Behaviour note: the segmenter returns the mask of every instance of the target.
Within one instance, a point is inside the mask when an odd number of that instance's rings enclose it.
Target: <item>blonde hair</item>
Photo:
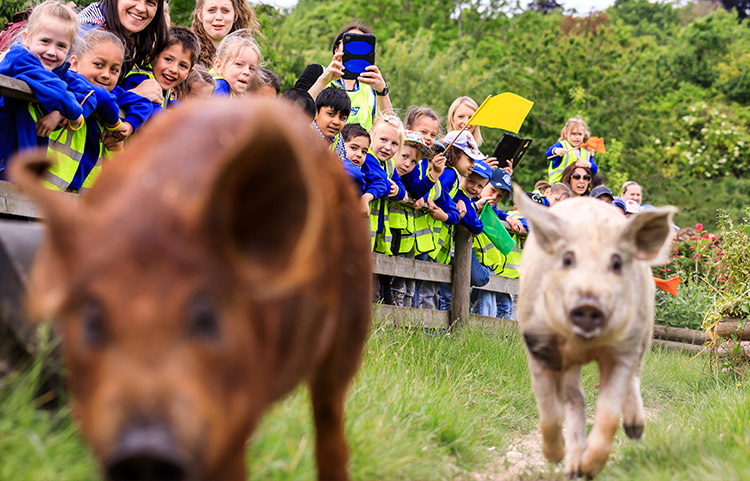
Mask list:
[[[396,128],[397,132],[399,146],[398,150],[393,157],[394,158],[400,155],[404,140],[405,134],[405,128],[403,123],[399,117],[392,113],[383,115],[377,117],[369,132],[371,138],[371,142],[374,142],[378,133],[386,127]]]
[[[569,118],[561,131],[560,137],[558,141],[568,140],[567,139],[574,127],[579,126],[583,129],[584,133],[584,137],[582,143],[584,143],[589,140],[591,134],[587,125],[584,119],[579,116],[574,116],[576,117]]]
[[[115,46],[120,50],[122,57],[121,64],[124,60],[125,54],[125,46],[122,40],[112,32],[100,29],[92,29],[79,38],[77,39],[75,47],[72,54],[79,58],[92,50],[98,46],[104,44],[110,44]]]
[[[629,187],[634,186],[636,186],[641,187],[639,186],[641,185],[634,181],[627,181],[622,185],[620,197],[621,195],[621,197],[625,195]]]
[[[258,69],[260,69],[263,58],[259,44],[255,40],[251,30],[247,29],[241,29],[227,35],[220,43],[217,49],[215,58],[225,63],[238,57],[243,48],[251,48],[258,55]]]
[[[449,108],[446,122],[447,124],[446,128],[448,132],[461,129],[456,127],[453,121],[453,117],[456,110],[462,105],[467,105],[475,111],[478,109],[478,105],[471,97],[463,96],[456,99]],[[473,125],[466,128],[470,132],[471,132],[478,147],[482,145],[483,140],[479,126]]]
[[[80,28],[80,24],[75,11],[59,2],[55,0],[48,0],[33,9],[26,27],[27,37],[31,37],[35,35],[51,21],[54,20],[68,30],[69,37],[71,41],[71,51],[74,44]]]

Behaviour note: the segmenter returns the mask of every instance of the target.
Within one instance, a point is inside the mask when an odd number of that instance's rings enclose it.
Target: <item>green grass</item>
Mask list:
[[[537,414],[521,342],[516,332],[470,329],[444,336],[419,330],[408,331],[379,325],[372,333],[363,364],[348,397],[346,427],[351,453],[352,476],[356,479],[417,479],[430,480],[466,478],[466,472],[476,472],[505,452],[510,443],[537,428]],[[704,371],[700,360],[685,365],[686,355],[656,350],[649,354],[643,381],[643,395],[650,417],[643,440],[633,443],[619,430],[612,457],[599,479],[688,480],[739,480],[750,468],[750,406],[749,379],[724,378]],[[0,480],[79,480],[95,478],[97,471],[66,409],[54,413],[34,408],[41,363],[37,362],[18,376],[2,380],[0,387]],[[247,455],[251,479],[314,479],[314,439],[306,390],[297,389],[270,410],[254,435]],[[590,415],[593,411],[598,375],[592,365],[582,372]],[[528,474],[524,479],[563,479],[548,468],[544,472]]]

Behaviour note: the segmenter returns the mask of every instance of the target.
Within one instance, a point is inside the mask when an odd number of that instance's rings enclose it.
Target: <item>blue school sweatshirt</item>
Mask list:
[[[56,110],[69,120],[76,120],[82,115],[83,109],[63,79],[69,65],[68,61],[53,71],[46,70],[39,60],[19,42],[10,47],[0,63],[0,74],[22,80],[29,85],[44,109],[48,112]],[[26,148],[35,147],[46,149],[49,139],[36,136],[36,124],[28,109],[29,102],[0,95],[0,179],[4,179],[9,158],[18,151]]]
[[[122,89],[129,91],[136,87],[145,80],[151,78],[148,74],[153,72],[151,66],[139,69],[144,72],[136,71],[132,71],[122,80],[121,85]],[[168,90],[161,90],[165,100],[160,104],[152,101],[152,111],[151,116],[156,115],[171,106],[173,107],[180,104],[177,100],[171,98],[171,96],[173,89]]]
[[[466,207],[466,213],[461,220],[461,222],[472,234],[477,235],[483,231],[483,224],[479,217],[476,205],[460,187],[454,198],[454,200],[457,204],[459,200],[463,201]]]
[[[427,171],[429,167],[429,159],[423,158],[417,166],[412,171],[405,175],[401,176],[401,180],[407,191],[413,199],[417,199],[426,196],[434,185],[427,175]]]
[[[349,177],[353,181],[355,186],[355,190],[360,197],[363,195],[366,183],[365,181],[365,177],[360,167],[353,164],[350,159],[347,158],[342,164],[343,167]]]

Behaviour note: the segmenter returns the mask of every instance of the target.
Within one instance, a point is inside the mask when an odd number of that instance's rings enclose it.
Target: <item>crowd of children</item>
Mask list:
[[[35,93],[38,103],[0,96],[0,179],[14,152],[31,147],[45,148],[58,161],[44,177],[47,188],[78,193],[90,187],[112,152],[126,148],[127,141],[152,117],[191,99],[225,95],[232,98],[250,94],[280,96],[279,80],[270,70],[263,68],[263,55],[255,38],[259,29],[254,13],[242,0],[197,0],[192,29],[173,25],[162,38],[160,27],[169,23],[163,0],[101,0],[78,13],[55,0],[48,0],[34,9],[20,38],[1,54],[0,74],[26,81]],[[466,125],[479,106],[471,97],[458,97],[448,109],[445,135],[441,135],[441,117],[429,107],[413,107],[406,113],[405,122],[393,114],[386,82],[375,65],[355,79],[343,79],[341,40],[345,32],[368,33],[367,27],[353,23],[341,30],[333,45],[333,59],[327,68],[317,65],[308,66],[295,87],[280,97],[296,104],[310,117],[311,125],[349,173],[360,200],[360,209],[370,228],[373,252],[445,264],[452,263],[454,227],[461,224],[473,235],[472,296],[474,313],[510,318],[514,306],[510,295],[482,290],[491,273],[517,279],[523,238],[529,227],[522,215],[513,209],[511,179],[513,168],[511,160],[488,157],[479,150],[483,140],[479,127]],[[588,195],[598,174],[592,151],[583,146],[591,135],[583,119],[573,117],[565,124],[559,140],[547,150],[549,169],[547,179],[537,183],[531,197],[546,206],[571,196]],[[381,276],[378,280],[376,297],[394,305],[434,309],[451,309],[450,285]],[[630,213],[641,200],[641,186],[626,182],[619,199],[609,189],[596,187],[590,195],[618,206]],[[500,250],[487,233],[483,221],[488,216],[507,223],[513,247]],[[154,48],[146,52],[142,46],[150,39]]]

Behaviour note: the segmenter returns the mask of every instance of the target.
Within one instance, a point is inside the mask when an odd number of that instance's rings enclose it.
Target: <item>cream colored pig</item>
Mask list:
[[[549,461],[558,462],[565,456],[565,473],[570,477],[585,475],[592,478],[603,469],[610,453],[614,436],[622,416],[625,433],[632,439],[640,438],[644,430],[645,414],[640,392],[640,375],[645,355],[652,337],[654,314],[654,284],[649,266],[669,237],[674,206],[645,211],[627,219],[613,206],[587,197],[571,199],[547,208],[532,201],[516,185],[515,194],[519,209],[530,222],[530,232],[522,257],[518,306],[520,327],[526,346],[533,387],[540,415],[543,453]],[[598,362],[600,373],[600,392],[596,407],[594,425],[587,439],[584,395],[580,382],[581,366],[593,361]],[[565,418],[565,438],[562,430]]]

